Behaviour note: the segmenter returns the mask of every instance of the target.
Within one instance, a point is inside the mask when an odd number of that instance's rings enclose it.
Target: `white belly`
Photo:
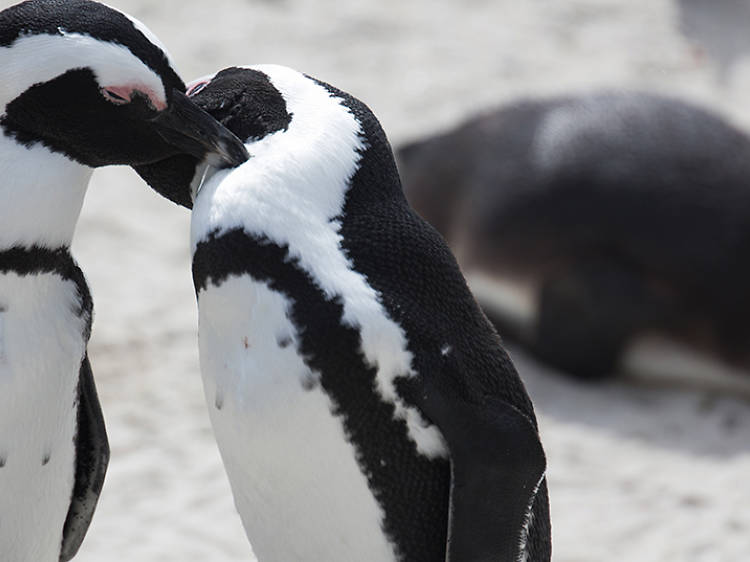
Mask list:
[[[57,562],[62,538],[62,529],[70,502],[74,476],[76,413],[75,405],[80,366],[85,349],[83,334],[85,321],[72,312],[78,307],[76,284],[51,274],[20,276],[0,273],[0,466],[0,542],[0,560],[19,562]]]
[[[319,386],[309,387],[314,377],[296,352],[296,331],[286,315],[290,302],[282,295],[272,291],[264,284],[245,276],[230,278],[219,287],[210,286],[199,294],[200,354],[205,393],[215,433],[246,533],[260,562],[328,561],[395,561],[393,549],[381,529],[382,511],[367,487],[367,481],[356,462],[354,448],[346,441],[341,421],[331,413],[332,403]],[[292,342],[283,348],[279,343]]]

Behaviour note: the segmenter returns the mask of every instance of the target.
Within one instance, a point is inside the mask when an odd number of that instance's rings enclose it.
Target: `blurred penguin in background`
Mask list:
[[[692,377],[704,372],[736,383],[748,366],[750,268],[745,259],[750,249],[750,139],[723,119],[700,108],[673,99],[641,93],[598,93],[584,96],[520,102],[469,121],[450,132],[403,146],[397,154],[405,191],[412,206],[441,232],[453,249],[478,299],[503,334],[519,341],[548,363],[583,378],[597,378],[622,370]]]

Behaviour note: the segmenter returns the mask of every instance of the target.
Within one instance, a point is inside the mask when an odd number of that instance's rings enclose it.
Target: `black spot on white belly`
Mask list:
[[[216,410],[220,410],[222,409],[224,404],[224,400],[223,393],[217,390],[215,397],[215,402],[214,402]]]
[[[4,344],[5,336],[5,325],[4,314],[7,310],[7,307],[1,304],[0,305],[0,362],[5,361],[5,342]]]
[[[7,460],[7,455],[0,455],[0,468],[1,468],[5,467]]]
[[[308,372],[303,375],[302,380],[302,385],[305,391],[309,391],[313,390],[318,386],[319,382],[319,378],[313,372]]]
[[[51,453],[48,452],[44,454],[42,458],[42,466],[46,466],[49,462],[51,458]]]
[[[292,342],[292,341],[291,337],[287,336],[279,336],[281,337],[277,337],[277,344],[280,348],[284,349],[288,347]]]

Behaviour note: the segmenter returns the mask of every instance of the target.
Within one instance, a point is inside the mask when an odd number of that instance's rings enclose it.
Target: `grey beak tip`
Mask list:
[[[213,166],[222,168],[235,167],[246,161],[250,157],[242,141],[229,130],[208,113],[197,105],[182,92],[174,90],[171,109],[161,112],[154,122],[160,135],[175,147],[200,159],[206,158]]]
[[[237,138],[231,139],[222,139],[218,141],[213,152],[208,157],[208,162],[213,166],[219,168],[224,168],[237,167],[249,159],[249,153],[243,144]]]
[[[229,157],[226,161],[232,166],[238,166],[240,165],[249,159],[249,154],[244,144],[232,144],[227,147],[226,153]]]

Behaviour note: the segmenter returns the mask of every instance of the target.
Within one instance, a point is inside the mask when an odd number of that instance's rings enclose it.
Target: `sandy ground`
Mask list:
[[[112,0],[112,4],[144,21],[168,45],[184,77],[190,79],[232,64],[272,62],[290,65],[354,93],[374,108],[394,144],[439,130],[475,112],[516,98],[605,87],[655,90],[704,103],[750,129],[750,65],[746,0],[566,0],[493,0],[352,0],[348,2],[280,0]],[[189,270],[188,214],[150,192],[129,169],[108,169],[95,173],[73,248],[94,291],[96,316],[90,354],[109,431],[113,457],[98,511],[77,562],[132,560],[144,562],[253,560],[233,504],[205,411],[197,360],[196,311]],[[733,398],[677,388],[659,389],[614,382],[586,387],[547,370],[514,349],[510,350],[535,402],[548,455],[556,561],[742,561],[750,555],[750,404]]]

